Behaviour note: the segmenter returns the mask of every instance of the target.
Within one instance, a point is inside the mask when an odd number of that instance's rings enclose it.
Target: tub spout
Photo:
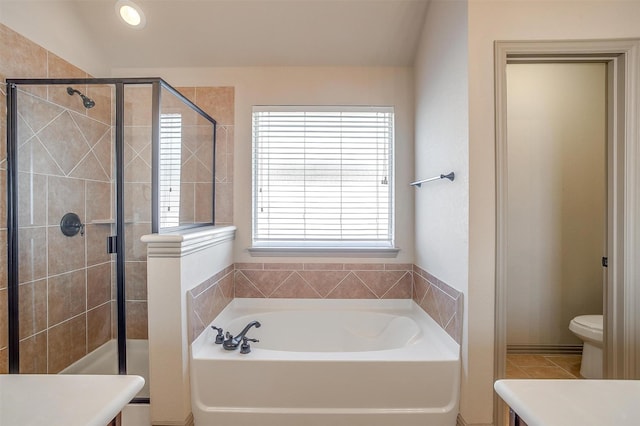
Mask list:
[[[240,345],[247,332],[254,326],[258,328],[262,325],[257,321],[253,321],[246,325],[244,329],[235,337],[227,332],[227,337],[223,344],[223,348],[227,350],[233,350],[237,349]]]

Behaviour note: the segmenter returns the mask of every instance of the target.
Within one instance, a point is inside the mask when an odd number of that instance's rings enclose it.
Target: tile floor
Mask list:
[[[527,378],[540,379],[581,379],[580,370],[581,355],[553,355],[531,354],[507,354],[506,377],[510,379],[523,379]]]
[[[525,379],[529,378],[538,379],[581,379],[580,371],[581,355],[554,355],[532,354],[507,354],[506,378],[511,379]],[[505,407],[505,425],[512,425],[512,419],[510,419],[508,407]],[[521,420],[521,425],[526,426]]]

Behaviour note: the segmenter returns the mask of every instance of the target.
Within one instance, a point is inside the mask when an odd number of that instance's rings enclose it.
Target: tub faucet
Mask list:
[[[235,337],[228,332],[226,334],[226,339],[223,343],[223,348],[227,350],[233,350],[237,349],[240,345],[247,332],[254,326],[258,328],[262,325],[257,321],[253,321],[246,325],[244,329]]]

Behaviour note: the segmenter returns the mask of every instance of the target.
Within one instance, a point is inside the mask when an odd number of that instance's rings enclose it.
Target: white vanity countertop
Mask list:
[[[30,375],[6,374],[0,376],[0,426],[54,426],[58,425],[73,426],[105,426],[123,409],[144,385],[144,379],[138,376],[128,375]]]
[[[493,387],[499,395],[528,426],[636,426],[640,424],[640,380],[517,380],[498,380]]]

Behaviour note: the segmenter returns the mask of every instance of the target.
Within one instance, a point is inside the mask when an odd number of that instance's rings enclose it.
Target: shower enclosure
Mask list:
[[[8,251],[9,373],[136,374],[145,376],[147,383],[134,402],[149,401],[146,280],[146,247],[140,241],[141,235],[214,223],[215,120],[160,78],[132,79],[8,79],[8,181]]]

